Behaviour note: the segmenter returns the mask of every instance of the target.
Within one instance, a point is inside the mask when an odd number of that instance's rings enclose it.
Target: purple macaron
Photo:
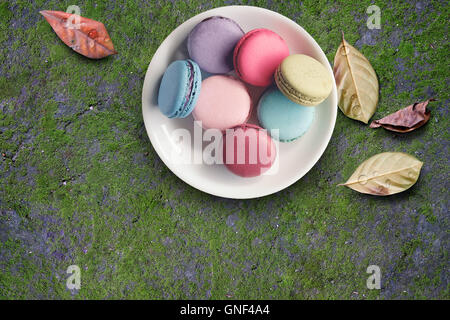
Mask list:
[[[233,53],[235,46],[245,33],[237,23],[229,18],[218,16],[214,16],[206,19],[201,22],[190,32],[187,43],[189,54],[191,59],[198,63],[201,69],[209,73],[216,74],[224,74],[233,70]]]

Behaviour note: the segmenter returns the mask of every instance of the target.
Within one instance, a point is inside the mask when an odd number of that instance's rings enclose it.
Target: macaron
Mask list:
[[[202,85],[202,89],[195,108],[192,114],[196,121],[201,121],[201,126],[205,129],[216,129],[223,130],[237,126],[246,122],[250,115],[252,105],[251,98],[245,84],[241,81],[231,76],[223,75],[216,75],[203,80]]]
[[[260,176],[272,167],[277,155],[275,144],[266,131],[260,127],[249,124],[244,124],[227,130],[223,138],[223,161],[226,167],[233,173],[239,176],[248,178]]]
[[[191,113],[195,106],[200,94],[202,78],[199,66],[193,60],[178,60],[171,63],[164,73],[160,86],[158,96],[158,104],[161,112],[169,118],[185,118]]]
[[[273,81],[273,77],[276,70],[280,64],[289,54],[289,49],[287,43],[276,33],[267,29],[256,29],[247,33],[238,43],[235,48],[233,61],[236,72],[243,81],[255,86],[269,86]]]
[[[276,87],[271,87],[262,96],[259,101],[257,113],[259,122],[263,128],[267,130],[272,137],[277,139],[282,142],[289,142],[295,140],[305,134],[310,127],[314,119],[315,113],[315,108],[308,107],[297,104],[290,100]],[[272,131],[274,130],[278,130],[278,132]]]
[[[294,102],[306,106],[316,106],[326,99],[332,91],[333,78],[325,66],[315,59],[309,56],[301,54],[297,54],[286,57],[277,69],[275,76],[276,83],[281,92],[287,97]]]
[[[213,16],[202,21],[193,28],[188,37],[187,45],[190,58],[197,62],[202,70],[212,74],[224,74],[233,70],[233,50],[238,42],[245,33],[236,22],[229,18],[218,16]]]

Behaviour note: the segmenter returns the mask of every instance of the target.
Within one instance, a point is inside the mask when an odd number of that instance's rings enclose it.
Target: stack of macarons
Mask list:
[[[214,15],[202,21],[193,28],[188,37],[187,44],[189,59],[176,61],[169,65],[162,79],[158,97],[159,108],[163,114],[170,118],[185,118],[190,115],[205,129],[217,129],[223,132],[224,163],[231,172],[243,177],[253,177],[261,175],[271,167],[276,157],[276,150],[272,138],[285,142],[293,141],[305,134],[314,120],[315,107],[331,94],[333,78],[326,68],[314,58],[301,54],[290,55],[288,46],[281,36],[271,30],[260,28],[245,33],[238,23],[229,18]],[[252,86],[268,88],[258,101],[253,101],[249,91]],[[247,124],[255,105],[260,126]],[[256,142],[258,154],[252,163],[253,154],[249,154],[252,144]],[[202,80],[202,71],[212,75]],[[245,142],[240,144],[229,143],[236,140]],[[245,155],[244,159],[237,160],[240,154]],[[267,152],[258,152],[262,148]]]

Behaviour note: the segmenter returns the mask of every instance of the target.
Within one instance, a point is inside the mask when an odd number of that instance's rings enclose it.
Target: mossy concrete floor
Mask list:
[[[302,179],[284,191],[261,199],[240,201],[217,198],[193,189],[170,172],[154,151],[145,131],[141,111],[141,91],[146,70],[156,49],[171,31],[188,18],[213,7],[232,4],[234,1],[78,1],[83,16],[102,21],[106,26],[119,54],[99,61],[86,59],[65,46],[40,14],[39,10],[64,10],[75,1],[0,1],[0,240],[0,298],[101,299],[115,298],[272,299],[378,299],[449,298],[449,187],[448,148],[449,144],[448,95],[450,52],[448,37],[449,8],[447,1],[376,1],[381,10],[381,30],[368,30],[366,9],[374,1],[243,1],[235,3],[265,7],[283,14],[300,24],[316,39],[332,62],[343,30],[348,41],[356,46],[371,62],[378,75],[381,88],[379,105],[374,120],[415,102],[434,97],[439,100],[430,104],[432,118],[428,124],[415,132],[403,135],[377,130],[347,118],[339,111],[335,131],[326,152],[314,168]],[[362,161],[382,151],[403,151],[415,156],[425,163],[418,183],[406,192],[391,197],[377,197],[359,194],[337,184],[345,181]],[[368,290],[366,268],[373,264],[382,268],[382,290]],[[72,263],[81,267],[81,290],[66,289],[67,269]]]

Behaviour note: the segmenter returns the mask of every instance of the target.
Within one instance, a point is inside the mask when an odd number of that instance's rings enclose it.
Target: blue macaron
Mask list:
[[[165,72],[160,85],[158,97],[158,104],[160,109],[163,114],[170,118],[186,118],[193,110],[200,94],[202,78],[200,69],[197,63],[191,60],[178,60],[171,63]]]
[[[310,127],[314,119],[315,109],[314,107],[306,107],[293,102],[284,96],[278,88],[272,87],[264,93],[259,102],[258,109],[258,118],[261,126],[271,133],[271,130],[278,129],[279,131],[278,137],[273,135],[271,136],[282,142],[290,142],[304,135]]]

